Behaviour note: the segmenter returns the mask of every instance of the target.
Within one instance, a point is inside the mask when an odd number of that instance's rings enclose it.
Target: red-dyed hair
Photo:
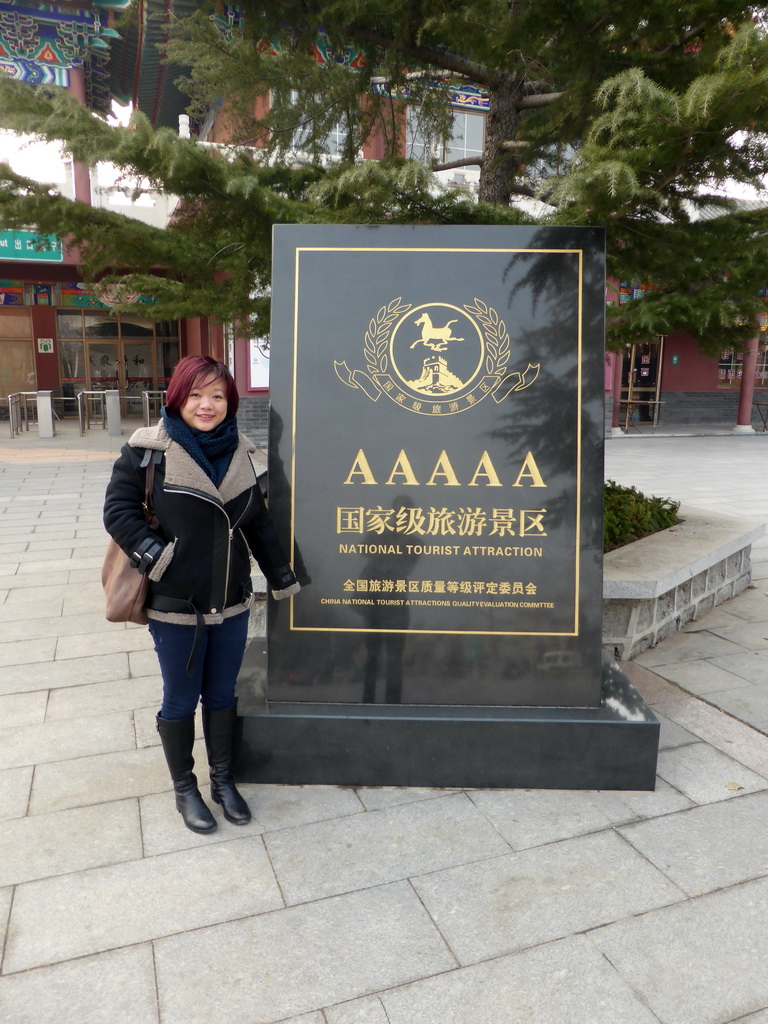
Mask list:
[[[227,418],[236,416],[239,404],[239,397],[233,377],[226,365],[209,356],[186,356],[179,361],[173,371],[167,387],[166,408],[171,414],[179,415],[191,392],[196,387],[201,387],[220,379],[224,382],[227,400]]]

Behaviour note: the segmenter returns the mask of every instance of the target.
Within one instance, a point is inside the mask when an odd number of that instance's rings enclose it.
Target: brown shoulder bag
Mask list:
[[[106,600],[106,619],[112,622],[129,622],[145,625],[149,621],[144,609],[149,583],[148,573],[141,573],[131,565],[129,558],[114,540],[110,537],[102,566],[101,578]],[[152,457],[146,469],[145,499],[142,508],[142,513],[147,522],[154,528],[159,524],[151,506],[151,497],[154,480],[155,461]]]

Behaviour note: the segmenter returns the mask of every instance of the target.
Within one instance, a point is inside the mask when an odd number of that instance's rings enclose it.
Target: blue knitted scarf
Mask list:
[[[238,445],[239,437],[236,417],[231,417],[226,419],[212,430],[208,432],[189,427],[180,416],[169,413],[165,406],[161,411],[163,424],[169,436],[182,446],[218,488],[225,476],[231,462],[232,456]]]

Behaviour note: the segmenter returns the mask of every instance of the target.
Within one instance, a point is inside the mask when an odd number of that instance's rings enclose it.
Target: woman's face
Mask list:
[[[198,383],[190,392],[185,403],[180,410],[181,419],[190,427],[202,431],[208,432],[214,429],[226,418],[228,405],[226,387],[223,379],[218,379],[205,384]]]

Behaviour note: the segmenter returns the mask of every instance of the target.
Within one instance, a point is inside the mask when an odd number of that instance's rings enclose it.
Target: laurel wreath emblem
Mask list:
[[[486,345],[486,371],[488,375],[498,376],[503,374],[510,358],[510,338],[505,324],[494,309],[475,296],[474,305],[466,304],[462,307],[468,314],[474,315],[483,327]],[[412,308],[412,303],[401,304],[401,296],[379,309],[375,317],[370,320],[365,336],[364,349],[368,371],[372,374],[385,374],[389,363],[387,352],[391,329],[394,322]]]
[[[473,305],[465,304],[463,308],[469,313],[475,315],[483,327],[487,347],[486,372],[490,375],[501,375],[510,359],[510,339],[505,323],[499,317],[496,311],[475,296]]]
[[[399,316],[403,315],[410,309],[412,304],[401,305],[401,297],[398,297],[385,306],[381,307],[374,318],[370,320],[368,330],[365,335],[364,353],[368,363],[368,369],[371,374],[386,373],[388,365],[387,350],[391,326]]]

